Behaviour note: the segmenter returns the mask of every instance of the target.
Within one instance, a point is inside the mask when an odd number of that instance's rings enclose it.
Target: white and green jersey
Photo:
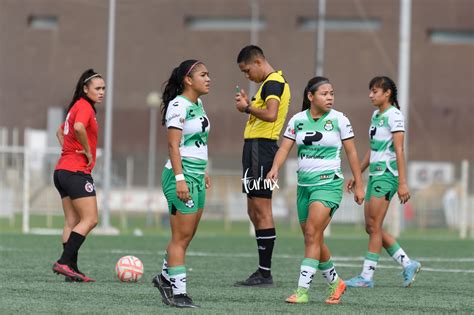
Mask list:
[[[283,136],[296,142],[298,153],[298,185],[303,186],[313,186],[326,184],[334,180],[336,175],[340,178],[343,178],[340,155],[343,140],[349,139],[354,137],[353,129],[348,118],[342,113],[333,109],[326,113],[320,118],[316,120],[311,117],[310,109],[298,113],[291,118]]]
[[[204,174],[207,165],[208,155],[207,141],[210,128],[210,122],[204,110],[201,100],[199,98],[196,105],[182,95],[179,95],[169,103],[166,114],[165,121],[167,128],[176,128],[182,130],[182,136],[179,149],[182,161],[183,173]],[[168,160],[165,166],[168,170],[172,168],[170,160]]]
[[[396,156],[393,143],[393,133],[398,132],[404,132],[404,117],[400,110],[393,106],[392,106],[381,113],[377,110],[372,114],[371,125],[369,131],[371,152],[370,155],[369,176],[378,176],[383,174],[388,169],[394,176],[398,176],[398,170],[396,160]]]

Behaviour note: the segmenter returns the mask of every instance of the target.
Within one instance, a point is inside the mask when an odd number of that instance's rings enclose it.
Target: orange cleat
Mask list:
[[[325,302],[327,304],[339,304],[341,298],[344,293],[346,288],[346,284],[344,282],[341,278],[338,278],[335,283],[329,285],[329,295]]]

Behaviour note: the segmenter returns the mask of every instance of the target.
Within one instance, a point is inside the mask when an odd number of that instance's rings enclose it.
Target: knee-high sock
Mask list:
[[[259,269],[261,273],[264,277],[269,277],[271,274],[271,262],[274,245],[276,238],[276,233],[275,228],[269,228],[271,229],[256,230],[256,239],[258,248],[259,258]]]
[[[60,259],[57,261],[61,264],[65,264],[70,265],[74,262],[74,258],[77,257],[78,252],[81,246],[85,240],[85,236],[82,235],[73,231],[72,231],[69,238],[64,247],[64,249]]]

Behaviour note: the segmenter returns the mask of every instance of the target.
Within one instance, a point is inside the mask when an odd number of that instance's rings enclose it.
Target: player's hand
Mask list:
[[[267,174],[266,178],[272,180],[274,182],[276,182],[278,179],[278,170],[274,168],[272,168]]]
[[[249,104],[248,96],[247,95],[243,89],[241,89],[240,92],[236,93],[235,98],[235,104],[238,111],[243,112],[245,111],[245,109]]]
[[[186,202],[190,199],[189,189],[185,180],[181,180],[176,182],[176,192],[177,196],[181,201]]]
[[[401,204],[405,204],[410,198],[410,195],[409,190],[407,184],[400,184],[398,188],[398,195]]]
[[[84,154],[86,157],[88,162],[87,164],[88,168],[92,163],[93,161],[93,157],[91,153],[89,152],[84,151],[86,150],[76,150],[76,153],[80,154]]]
[[[353,178],[352,178],[346,182],[346,191],[349,193],[355,192],[354,191],[355,182]]]
[[[211,180],[210,176],[206,173],[205,176],[205,188],[208,189],[211,187]]]
[[[361,205],[364,201],[365,194],[362,184],[355,184],[355,186],[353,186],[354,197],[354,201],[359,205]]]

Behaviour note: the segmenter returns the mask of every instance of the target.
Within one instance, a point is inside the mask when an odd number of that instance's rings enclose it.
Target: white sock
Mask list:
[[[164,278],[168,281],[170,281],[170,279],[168,273],[167,254],[163,260],[162,268],[162,272],[161,273]]]
[[[169,278],[172,286],[173,294],[174,295],[182,294],[186,294],[186,270],[184,266],[178,266],[176,267],[169,267],[168,270]]]
[[[392,256],[393,259],[405,268],[409,265],[411,261],[410,260],[409,258],[402,248],[399,248]]]
[[[334,266],[331,257],[328,261],[319,263],[318,268],[321,272],[323,276],[328,284],[332,284],[336,282],[338,278],[338,276],[336,270]]]
[[[361,275],[365,280],[372,280],[376,267],[377,263],[379,259],[379,255],[375,253],[368,252],[364,261],[363,268]]]
[[[328,284],[332,284],[336,282],[338,278],[338,275],[334,266],[332,268],[324,270],[321,270],[321,272]]]
[[[308,258],[304,258],[302,262],[300,268],[300,274],[298,283],[298,287],[302,288],[309,289],[310,285],[317,270],[317,267],[319,263],[318,261],[313,259]]]

